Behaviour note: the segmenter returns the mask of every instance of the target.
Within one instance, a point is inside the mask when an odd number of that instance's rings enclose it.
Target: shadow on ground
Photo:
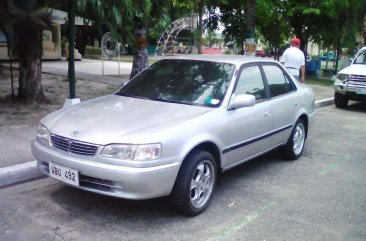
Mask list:
[[[80,213],[86,223],[90,218],[98,220],[99,218],[104,219],[107,217],[118,220],[130,221],[132,226],[131,217],[134,221],[141,219],[150,219],[152,222],[159,219],[159,223],[164,222],[172,222],[186,218],[175,212],[171,207],[168,197],[159,198],[147,200],[128,200],[105,196],[77,189],[69,186],[64,185],[60,188],[55,190],[51,195],[54,202],[61,206],[64,210],[68,210],[71,213]],[[218,204],[219,197],[230,188],[240,185],[247,180],[252,180],[257,176],[262,176],[261,172],[275,166],[287,165],[292,162],[283,159],[277,150],[275,150],[263,156],[242,164],[224,173],[220,176],[214,197],[211,204],[213,205]]]
[[[351,112],[355,112],[366,113],[366,103],[356,102],[351,101],[347,107],[341,110],[343,110]]]

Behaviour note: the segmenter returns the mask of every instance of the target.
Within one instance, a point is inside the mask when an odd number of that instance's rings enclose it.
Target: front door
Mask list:
[[[235,165],[245,161],[249,158],[267,150],[270,146],[270,139],[268,135],[272,128],[271,114],[270,111],[271,106],[268,100],[263,80],[261,71],[258,65],[251,65],[242,68],[239,74],[234,92],[235,95],[244,94],[251,94],[255,96],[256,100],[256,104],[251,107],[245,107],[233,110],[228,110],[227,114],[230,134],[229,137],[229,146],[222,151],[225,159],[225,168],[229,168]]]

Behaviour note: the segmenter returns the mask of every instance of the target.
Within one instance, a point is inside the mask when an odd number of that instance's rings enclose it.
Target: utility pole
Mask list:
[[[74,45],[75,25],[75,0],[68,0],[68,19],[69,23],[68,28],[68,35],[69,49],[68,70],[69,90],[69,97],[70,99],[74,99],[76,97],[75,92],[75,73],[74,52]]]

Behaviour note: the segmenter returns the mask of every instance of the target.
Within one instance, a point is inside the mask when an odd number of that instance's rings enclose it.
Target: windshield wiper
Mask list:
[[[164,99],[160,98],[151,98],[151,100],[164,102],[171,103],[181,104],[190,105],[194,105],[196,104],[190,103],[177,101]]]
[[[121,92],[116,93],[121,96],[129,97],[133,98],[144,99],[151,100],[151,99],[147,97],[134,95],[128,94]]]

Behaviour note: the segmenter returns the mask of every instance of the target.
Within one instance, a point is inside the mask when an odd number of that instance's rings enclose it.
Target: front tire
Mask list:
[[[288,140],[285,146],[281,147],[280,150],[285,158],[289,160],[294,160],[298,159],[301,155],[303,151],[305,143],[306,137],[306,130],[304,122],[301,118],[296,123]]]
[[[336,92],[335,93],[334,98],[335,106],[338,108],[346,108],[348,104],[349,100],[345,95],[340,94]]]
[[[177,177],[171,196],[171,200],[176,210],[188,216],[195,216],[203,212],[208,206],[213,194],[216,185],[217,177],[217,169],[214,157],[208,152],[199,150],[189,154],[183,163]]]

